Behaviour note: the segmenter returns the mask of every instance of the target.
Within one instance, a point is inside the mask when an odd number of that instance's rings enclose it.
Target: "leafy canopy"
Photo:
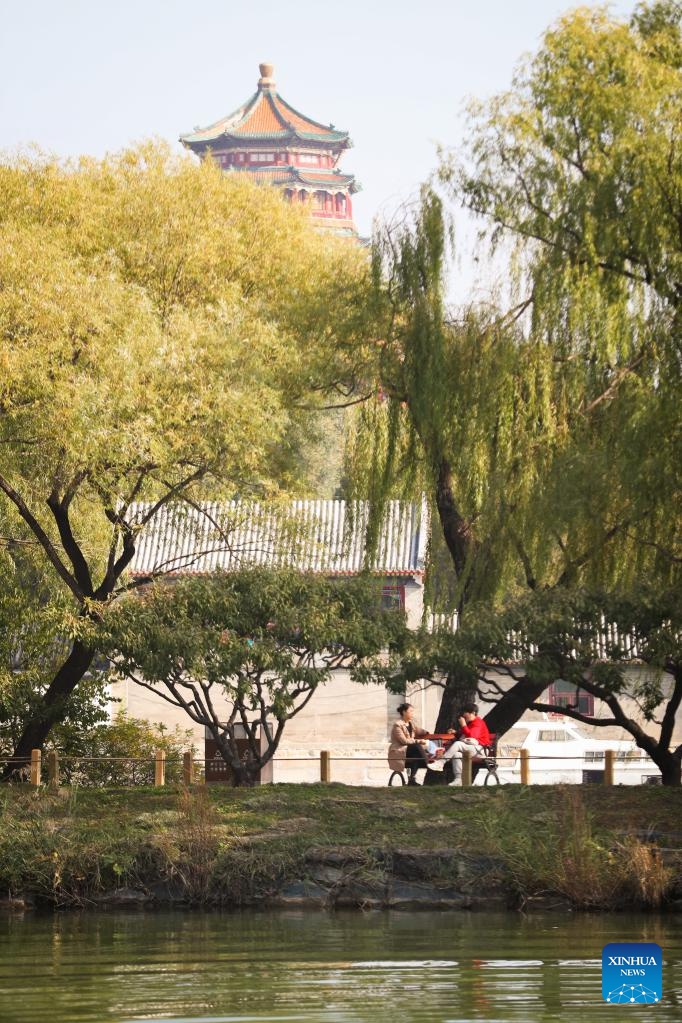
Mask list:
[[[238,783],[269,761],[278,746],[286,722],[304,708],[318,687],[328,681],[334,668],[346,668],[358,682],[385,682],[395,670],[387,648],[399,646],[407,636],[403,612],[382,609],[380,583],[370,578],[333,580],[291,570],[244,569],[211,577],[184,578],[172,583],[158,583],[135,598],[113,604],[91,640],[114,657],[116,670],[175,706],[183,708],[192,720],[209,730]],[[246,767],[241,760],[236,738],[245,734],[249,744]]]
[[[653,572],[668,587],[679,573],[682,494],[680,395],[682,165],[678,146],[682,91],[679,61],[680,5],[660,3],[639,8],[630,26],[594,9],[571,12],[546,34],[538,54],[521,67],[509,92],[473,108],[467,158],[445,160],[440,175],[457,199],[481,216],[493,246],[505,237],[516,248],[508,269],[519,290],[519,304],[506,312],[480,305],[453,314],[444,304],[444,276],[448,253],[443,201],[432,191],[425,192],[415,212],[378,232],[374,241],[376,290],[385,325],[376,374],[381,400],[365,409],[351,457],[351,474],[380,498],[398,487],[425,488],[433,497],[457,581],[455,603],[502,593],[519,584],[537,587],[614,581],[631,585],[642,572]]]
[[[62,579],[80,601],[98,590],[93,571],[110,572],[122,534],[131,535],[125,518],[131,499],[162,499],[209,479],[212,492],[272,491],[294,485],[307,419],[298,405],[319,403],[322,390],[352,386],[358,311],[368,272],[356,250],[318,237],[302,215],[287,206],[276,193],[224,175],[208,161],[201,166],[173,157],[165,147],[149,143],[103,160],[62,165],[40,155],[20,156],[0,166],[0,488],[33,530]]]
[[[493,246],[505,238],[516,249],[517,282],[531,302],[527,336],[546,356],[552,375],[552,407],[564,425],[542,474],[544,482],[527,510],[522,531],[528,560],[538,566],[560,543],[563,567],[557,578],[574,581],[593,569],[593,583],[615,578],[631,585],[641,573],[654,571],[666,587],[674,581],[680,561],[680,509],[682,505],[680,391],[682,364],[682,159],[679,144],[682,121],[681,4],[665,0],[638,6],[629,24],[613,18],[606,9],[579,9],[564,16],[544,37],[542,48],[517,72],[512,90],[473,108],[466,161],[446,160],[441,175],[458,199],[481,217]]]

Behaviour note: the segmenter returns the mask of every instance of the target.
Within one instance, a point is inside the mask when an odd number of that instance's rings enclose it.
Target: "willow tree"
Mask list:
[[[516,251],[521,284],[532,298],[530,336],[551,350],[555,367],[554,404],[568,410],[566,441],[555,449],[543,484],[524,516],[523,556],[527,577],[552,585],[636,588],[645,579],[662,590],[678,585],[682,551],[682,421],[680,417],[682,334],[682,158],[679,141],[682,118],[682,5],[672,0],[638,5],[629,24],[613,18],[606,10],[579,10],[569,14],[546,34],[540,52],[516,74],[512,91],[473,111],[468,166],[447,165],[443,175],[470,209],[485,219],[493,245],[504,237]]]
[[[670,579],[680,558],[681,438],[679,405],[682,344],[682,162],[679,140],[682,123],[682,4],[674,0],[638,5],[629,24],[612,18],[606,10],[581,9],[569,14],[546,34],[540,52],[518,71],[511,91],[473,110],[468,163],[445,165],[443,172],[459,199],[483,219],[493,245],[505,238],[516,250],[522,286],[532,300],[532,335],[550,348],[556,361],[557,401],[571,408],[577,445],[570,459],[558,460],[552,504],[561,514],[560,483],[574,472],[588,485],[591,461],[611,487],[611,512],[598,500],[596,510],[583,503],[596,530],[604,528],[619,540],[621,573],[654,569]],[[582,567],[583,558],[560,518],[559,538],[571,554],[565,565],[569,575]],[[591,537],[594,551],[599,545],[599,532]]]
[[[444,299],[449,238],[441,201],[432,190],[424,190],[419,204],[374,239],[375,296],[385,328],[376,356],[378,389],[376,399],[362,407],[349,456],[349,476],[355,489],[369,494],[377,510],[389,494],[428,493],[449,555],[456,608],[461,616],[472,601],[492,598],[504,588],[518,585],[521,543],[518,525],[541,481],[560,423],[552,399],[552,370],[547,348],[523,337],[519,324],[523,307],[501,317],[494,309],[472,308],[449,320]],[[443,728],[452,723],[454,704],[476,684],[476,676],[461,666],[451,666],[437,727]]]
[[[566,15],[546,33],[539,53],[519,68],[510,91],[471,108],[471,130],[464,165],[453,159],[444,162],[443,176],[472,210],[491,222],[493,242],[506,235],[520,243],[529,262],[528,275],[543,292],[542,296],[553,316],[562,306],[552,302],[592,280],[598,281],[611,304],[618,305],[625,288],[629,296],[645,287],[658,310],[680,308],[680,156],[678,143],[681,113],[682,5],[678,0],[662,0],[638,6],[629,24],[612,17],[606,9],[581,8]],[[613,339],[612,324],[603,325]]]
[[[74,640],[15,746],[14,759],[24,761],[42,743],[92,661],[93,649],[79,634],[79,626],[130,585],[125,578],[143,522],[133,519],[133,503],[147,501],[145,522],[166,502],[183,498],[273,492],[296,485],[309,414],[325,388],[345,393],[353,386],[367,273],[361,254],[316,235],[303,217],[287,207],[276,193],[224,175],[208,161],[200,166],[174,157],[162,146],[147,144],[100,161],[86,159],[66,166],[36,154],[0,164],[0,498],[9,536],[33,542],[43,571],[52,575],[72,603]]]
[[[457,198],[485,220],[493,247],[506,237],[516,256],[509,266],[520,299],[506,314],[478,307],[453,318],[443,306],[446,241],[441,200],[428,191],[413,216],[380,232],[375,240],[376,293],[385,318],[384,342],[378,353],[379,402],[365,410],[352,460],[371,467],[366,479],[379,500],[396,486],[425,487],[432,497],[456,578],[456,605],[463,615],[472,601],[531,589],[634,581],[641,572],[653,572],[667,586],[679,574],[682,443],[679,411],[682,178],[678,140],[680,123],[679,4],[663,3],[639,9],[630,25],[612,20],[606,13],[582,10],[568,16],[546,35],[539,54],[517,74],[512,91],[473,111],[467,163],[446,162],[440,173]],[[525,680],[510,690],[488,716],[493,731],[508,728],[548,683]]]

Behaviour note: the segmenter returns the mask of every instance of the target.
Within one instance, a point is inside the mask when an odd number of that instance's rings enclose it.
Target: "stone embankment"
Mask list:
[[[396,849],[389,853],[379,850],[313,848],[308,851],[295,876],[283,878],[278,886],[255,887],[248,893],[230,890],[229,886],[217,886],[205,894],[201,904],[220,907],[287,908],[330,910],[339,909],[414,911],[461,910],[478,911],[571,912],[577,907],[571,898],[558,892],[521,893],[503,861],[489,856],[470,854],[452,849],[425,850],[412,848]],[[180,878],[153,882],[134,888],[117,888],[93,896],[88,904],[95,907],[138,908],[182,907],[197,903],[196,896]],[[682,912],[682,850],[660,848],[661,864],[676,876],[661,907],[664,911]],[[20,912],[31,907],[31,898],[0,901],[0,907]],[[623,909],[643,908],[627,901],[617,907]]]
[[[508,873],[501,861],[485,856],[468,855],[452,849],[429,850],[417,849],[396,849],[389,853],[377,850],[370,859],[361,853],[354,855],[350,851],[319,848],[310,850],[305,858],[306,877],[291,881],[282,887],[271,900],[274,905],[285,906],[406,910],[501,909],[509,907],[513,900]]]

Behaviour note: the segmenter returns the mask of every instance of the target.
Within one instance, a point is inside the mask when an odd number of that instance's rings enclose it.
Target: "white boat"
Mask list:
[[[519,783],[521,770],[520,750],[525,748],[529,754],[530,781],[537,784],[603,782],[604,778],[606,750],[615,750],[614,784],[660,784],[660,771],[651,759],[632,740],[602,739],[584,734],[572,719],[557,717],[549,720],[518,721],[511,730],[501,737],[498,748],[498,758],[500,781]]]

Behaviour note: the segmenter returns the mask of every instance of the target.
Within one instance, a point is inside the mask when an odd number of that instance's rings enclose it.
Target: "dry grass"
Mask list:
[[[652,909],[661,907],[675,880],[673,871],[664,867],[660,851],[651,841],[630,835],[618,840],[588,808],[582,786],[557,786],[544,811],[519,816],[508,804],[502,817],[484,820],[483,826],[488,848],[506,863],[521,905],[529,898],[544,895],[561,896],[578,909],[613,909],[625,906]]]

